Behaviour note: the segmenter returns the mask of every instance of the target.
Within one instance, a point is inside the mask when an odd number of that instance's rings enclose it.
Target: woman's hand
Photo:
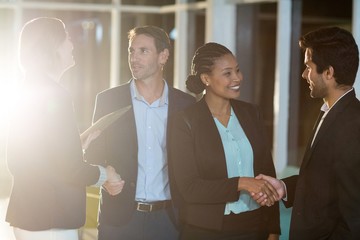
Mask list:
[[[278,201],[279,197],[278,193],[274,187],[264,179],[257,179],[250,177],[240,177],[238,183],[238,191],[246,190],[248,193],[253,196],[254,194],[258,196],[262,196],[265,201],[267,206],[271,206],[272,205],[277,201]]]
[[[277,234],[269,234],[268,239],[269,240],[279,240],[279,235]]]

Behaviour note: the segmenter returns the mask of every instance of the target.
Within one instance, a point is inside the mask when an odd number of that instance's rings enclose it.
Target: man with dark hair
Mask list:
[[[149,240],[169,240],[178,238],[178,232],[176,228],[176,216],[172,199],[176,189],[170,189],[167,160],[167,121],[168,117],[195,102],[195,98],[169,86],[163,78],[163,68],[169,58],[170,41],[165,31],[160,28],[151,26],[133,28],[129,33],[128,62],[133,77],[128,83],[102,92],[97,95],[93,122],[110,113],[129,105],[133,107],[119,119],[105,130],[101,134],[89,147],[86,153],[86,157],[89,162],[95,162],[99,159],[113,166],[125,182],[125,186],[120,194],[112,197],[107,191],[102,191],[102,201],[99,222],[99,240],[116,240],[120,239]]]
[[[359,189],[360,181],[360,103],[356,96],[353,87],[359,63],[359,54],[358,47],[351,33],[338,27],[329,27],[316,30],[305,35],[299,41],[300,46],[305,52],[304,62],[306,67],[302,75],[309,85],[311,98],[322,98],[324,101],[319,118],[314,127],[312,136],[309,141],[301,166],[299,175],[293,176],[279,180],[263,175],[257,176],[268,181],[276,188],[284,203],[288,207],[293,207],[290,229],[290,240],[304,239],[308,240],[329,239],[360,239],[360,193]],[[254,196],[259,203],[265,204],[266,202],[262,197]]]

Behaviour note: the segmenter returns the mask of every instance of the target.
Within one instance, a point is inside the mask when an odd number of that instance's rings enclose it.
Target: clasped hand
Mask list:
[[[238,190],[245,190],[251,194],[252,198],[256,201],[261,205],[272,206],[275,202],[279,200],[279,195],[275,188],[267,181],[261,178],[241,177],[239,180],[238,186]],[[261,202],[260,203],[256,200],[261,200]]]
[[[106,168],[107,178],[106,182],[103,185],[103,186],[110,195],[114,196],[120,193],[121,193],[125,183],[125,181],[121,179],[120,175],[118,174],[112,166],[107,166]]]
[[[265,181],[265,182],[267,186],[271,186],[270,188],[272,194],[275,189],[276,193],[272,196],[268,197],[267,193],[261,192],[263,191],[257,192],[251,192],[252,197],[259,205],[264,206],[269,206],[273,205],[274,201],[278,201],[286,196],[286,191],[285,186],[282,182],[282,181],[272,177],[266,175],[260,174],[254,179]]]
[[[110,195],[114,196],[120,193],[124,187],[125,181],[121,179],[120,175],[118,174],[112,166],[107,166],[106,169],[107,178],[106,182],[102,185]],[[82,140],[82,146],[83,150],[85,150],[89,147],[90,143],[100,136],[101,132],[100,130],[97,130],[84,137],[85,138],[80,140]]]

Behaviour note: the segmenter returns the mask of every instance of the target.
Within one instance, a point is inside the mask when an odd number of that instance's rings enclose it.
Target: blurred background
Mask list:
[[[0,0],[0,233],[0,240],[12,240],[12,234],[4,220],[7,201],[11,187],[11,177],[6,168],[5,144],[8,119],[7,113],[11,108],[12,97],[17,83],[22,78],[17,61],[17,41],[20,29],[25,22],[33,18],[43,16],[58,17],[64,21],[74,44],[74,57],[77,64],[64,75],[62,83],[73,95],[79,128],[81,132],[90,126],[95,97],[98,92],[128,81],[131,77],[127,61],[127,32],[134,27],[144,25],[155,25],[161,27],[169,33],[173,46],[170,59],[166,66],[165,77],[169,84],[186,91],[185,80],[190,68],[191,59],[196,48],[209,41],[219,42],[231,49],[237,57],[244,79],[241,91],[241,99],[259,105],[263,111],[277,171],[279,177],[286,176],[297,172],[311,130],[322,102],[309,97],[308,85],[301,77],[303,66],[303,55],[298,46],[298,40],[301,35],[322,26],[336,25],[352,31],[359,44],[360,36],[360,0],[354,0],[183,0]],[[282,208],[283,234],[281,239],[287,239],[287,223],[291,212]],[[84,235],[83,239],[96,239],[93,234]],[[358,90],[359,79],[355,85]],[[90,229],[95,224],[89,223]],[[96,208],[97,202],[91,208]]]

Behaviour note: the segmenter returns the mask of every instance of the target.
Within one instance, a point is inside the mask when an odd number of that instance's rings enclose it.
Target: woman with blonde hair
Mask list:
[[[20,36],[19,51],[20,64],[25,76],[18,90],[17,101],[11,115],[11,119],[7,145],[7,161],[9,169],[13,177],[13,185],[7,212],[6,219],[14,229],[14,233],[17,240],[78,240],[78,229],[84,225],[85,221],[86,195],[86,186],[93,185],[100,186],[107,181],[112,182],[116,189],[115,194],[120,192],[124,183],[120,179],[112,167],[93,166],[84,161],[81,141],[75,118],[72,100],[69,93],[59,84],[62,74],[75,64],[72,53],[73,45],[62,21],[56,18],[40,17],[25,23]]]

